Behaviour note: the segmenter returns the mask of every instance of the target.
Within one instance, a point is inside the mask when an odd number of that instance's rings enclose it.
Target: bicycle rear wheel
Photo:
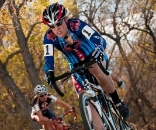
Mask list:
[[[100,117],[100,115],[99,114],[90,101],[93,98],[90,95],[84,92],[80,94],[79,99],[79,104],[82,120],[83,118],[84,127],[85,125],[85,130],[106,130],[106,129],[103,122],[101,118],[104,116],[103,110],[102,113],[102,117]]]

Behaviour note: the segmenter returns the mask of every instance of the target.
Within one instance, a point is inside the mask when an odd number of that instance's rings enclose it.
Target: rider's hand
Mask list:
[[[74,106],[72,106],[72,111],[75,112],[76,112],[76,107]]]
[[[38,97],[36,103],[33,107],[33,109],[35,113],[39,111],[40,110],[39,103],[39,99]]]
[[[98,59],[99,60],[103,59],[104,55],[104,54],[100,48],[98,47],[96,47],[94,51],[92,53],[92,58],[94,59]]]
[[[44,76],[45,81],[50,85],[51,84],[55,82],[55,80],[54,71],[50,70],[51,71],[46,72]]]

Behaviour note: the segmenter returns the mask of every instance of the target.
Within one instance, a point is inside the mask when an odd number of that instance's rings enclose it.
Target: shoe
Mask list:
[[[130,116],[130,112],[128,107],[122,102],[121,102],[117,104],[116,103],[116,108],[117,108],[120,114],[123,118],[125,120],[127,120]]]

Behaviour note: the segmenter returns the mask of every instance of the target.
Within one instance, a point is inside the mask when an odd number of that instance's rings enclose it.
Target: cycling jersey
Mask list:
[[[104,38],[100,36],[97,32],[86,23],[78,19],[74,18],[70,19],[68,19],[67,25],[69,33],[73,40],[74,41],[72,45],[67,44],[64,38],[57,37],[53,32],[52,29],[48,29],[45,35],[44,36],[44,57],[45,61],[44,70],[46,72],[50,70],[54,70],[54,47],[60,51],[65,55],[68,62],[70,66],[70,69],[72,69],[78,65],[79,65],[90,60],[91,55],[97,46],[98,47],[103,51],[105,50],[106,46],[106,42]],[[83,90],[82,80],[82,76],[76,73],[74,75],[73,73],[72,79],[77,93],[78,92],[82,90]],[[108,67],[108,58],[106,54],[104,54],[104,58],[106,61],[106,67]]]
[[[54,96],[49,94],[48,95],[47,100],[44,102],[39,102],[39,106],[40,110],[44,110],[47,109],[51,101],[54,102],[58,99]],[[31,105],[32,107],[36,104],[38,96],[37,98],[36,96],[33,100]]]
[[[106,48],[106,43],[105,39],[100,36],[97,32],[86,23],[78,19],[74,18],[70,19],[69,19],[67,23],[68,30],[73,40],[74,41],[72,45],[67,44],[64,38],[57,37],[53,32],[52,29],[48,29],[44,37],[44,57],[45,61],[44,70],[46,72],[49,70],[54,70],[54,47],[58,49],[60,51],[65,55],[68,62],[71,68],[73,68],[73,65],[81,62],[88,58],[92,53],[97,46],[103,50]]]
[[[48,94],[47,100],[44,102],[40,102],[39,100],[39,107],[41,111],[43,116],[45,116],[50,119],[52,119],[56,118],[55,114],[51,111],[50,110],[48,107],[51,101],[54,102],[56,102],[57,99],[58,98],[52,95]],[[34,104],[35,105],[37,101],[37,95],[33,100],[31,105],[32,107],[33,108]],[[32,111],[33,115],[36,115],[35,111],[33,110],[35,109],[32,109]],[[33,117],[32,119],[35,121],[35,120]]]

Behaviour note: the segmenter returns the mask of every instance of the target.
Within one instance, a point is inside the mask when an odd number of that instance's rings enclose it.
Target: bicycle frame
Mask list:
[[[50,125],[53,130],[57,130],[57,124],[62,124],[63,129],[61,130],[66,130],[70,129],[70,125],[69,127],[63,120],[64,117],[69,114],[72,113],[74,114],[74,120],[78,119],[77,118],[77,115],[75,111],[76,110],[71,109],[73,110],[70,110],[66,112],[57,118],[53,120],[56,121],[56,124],[50,124]]]
[[[100,85],[96,85],[91,83],[86,79],[83,80],[84,92],[88,94],[92,97],[96,99],[95,100],[91,100],[91,102],[98,112],[101,118],[102,118],[102,111],[103,111],[102,104],[100,104],[100,99],[96,98],[99,96],[95,93],[97,92],[103,94],[103,98],[102,96],[103,101],[101,101],[105,107],[105,111],[107,115],[108,119],[112,126],[113,130],[117,130],[115,124],[115,122],[114,122],[112,117],[111,114],[110,110],[108,108],[108,103],[105,95],[104,94],[103,90]],[[91,109],[89,108],[87,109],[91,112],[89,112],[89,117],[91,121],[92,118]],[[103,123],[104,123],[106,122],[102,119]]]

